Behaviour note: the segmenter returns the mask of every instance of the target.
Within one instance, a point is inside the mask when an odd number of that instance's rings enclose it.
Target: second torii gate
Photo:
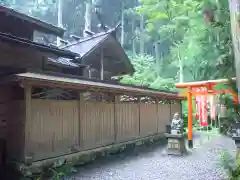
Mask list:
[[[222,83],[229,84],[229,79],[220,79],[216,80],[202,81],[194,82],[178,83],[176,84],[176,88],[183,89],[187,89],[187,93],[184,95],[187,96],[188,106],[188,144],[189,148],[193,148],[192,128],[192,113],[193,115],[192,108],[192,96],[200,95],[215,94],[215,95],[218,94],[229,93],[233,95],[233,100],[236,102],[238,102],[238,98],[237,93],[232,90],[234,89],[215,90],[214,89],[217,83]],[[206,92],[203,93],[203,92],[198,93],[193,91],[193,88],[202,88],[202,87],[206,88]],[[230,79],[234,81],[237,79],[235,78]]]

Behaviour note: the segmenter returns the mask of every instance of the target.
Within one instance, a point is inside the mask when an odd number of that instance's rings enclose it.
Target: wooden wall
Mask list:
[[[180,105],[160,104],[139,104],[104,102],[78,101],[54,100],[43,100],[33,99],[31,102],[31,117],[26,124],[26,137],[25,156],[31,156],[35,161],[71,153],[76,151],[87,150],[109,145],[115,143],[122,142],[158,133],[165,133],[165,126],[170,123],[171,112],[175,113],[176,111],[180,112]]]
[[[10,85],[1,85],[0,88],[0,143],[0,158],[2,155],[3,151],[7,151],[7,154],[10,154],[10,158],[22,160],[23,158],[24,153],[23,152],[24,148],[25,134],[25,101],[23,100],[24,96],[24,90]],[[6,146],[1,143],[6,142]]]
[[[12,67],[21,68],[27,68],[40,69],[42,66],[42,61],[43,57],[39,52],[31,50],[31,49],[23,47],[12,46],[6,43],[4,43],[0,42],[0,48],[1,52],[0,57],[3,61],[0,62],[0,66]],[[8,59],[6,60],[4,62],[4,59]]]
[[[11,108],[11,109],[8,121],[7,122],[7,131],[6,135],[7,145],[7,154],[11,156],[8,157],[11,159],[16,159],[21,161],[24,160],[24,155],[25,135],[25,111],[26,113],[25,102],[22,100],[14,100],[10,102]]]
[[[0,139],[5,139],[6,137],[7,130],[6,127],[7,120],[9,119],[9,111],[10,103],[9,105],[11,98],[11,89],[9,87],[5,86],[0,86]]]
[[[2,61],[0,61],[0,67],[7,67],[23,69],[42,70],[43,70],[44,67],[46,70],[60,71],[61,70],[58,66],[56,69],[51,69],[51,68],[49,64],[46,60],[48,57],[53,58],[57,58],[57,56],[52,53],[40,52],[42,51],[32,49],[32,48],[18,46],[14,46],[7,43],[1,42],[0,43],[0,59],[2,59]]]

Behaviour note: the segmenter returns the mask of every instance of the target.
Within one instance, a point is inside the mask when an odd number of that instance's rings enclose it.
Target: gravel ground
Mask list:
[[[166,155],[166,151],[165,148],[159,146],[143,148],[140,151],[123,154],[107,158],[91,164],[79,169],[79,173],[74,177],[68,180],[77,180],[221,180],[226,179],[226,175],[219,165],[218,166],[220,155],[219,151],[223,150],[227,150],[235,156],[235,146],[233,141],[227,137],[215,136],[206,139],[206,135],[200,134],[196,134],[194,142],[196,146],[188,155],[182,157],[170,156]]]

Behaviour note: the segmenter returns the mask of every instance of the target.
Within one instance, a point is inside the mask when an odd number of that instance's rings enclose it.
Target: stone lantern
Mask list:
[[[235,144],[237,148],[237,155],[240,151],[240,122],[238,122],[232,125],[232,129],[233,133],[232,138],[235,142]]]
[[[187,152],[186,151],[184,136],[183,131],[183,121],[181,118],[179,113],[175,113],[174,117],[172,121],[171,126],[168,126],[167,128],[167,132],[164,134],[168,141],[168,143],[167,150],[169,155],[182,155]]]

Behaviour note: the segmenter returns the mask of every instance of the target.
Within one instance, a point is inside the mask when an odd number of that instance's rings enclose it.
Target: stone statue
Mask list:
[[[171,134],[182,134],[183,132],[183,121],[180,116],[180,113],[175,113],[171,123]]]

